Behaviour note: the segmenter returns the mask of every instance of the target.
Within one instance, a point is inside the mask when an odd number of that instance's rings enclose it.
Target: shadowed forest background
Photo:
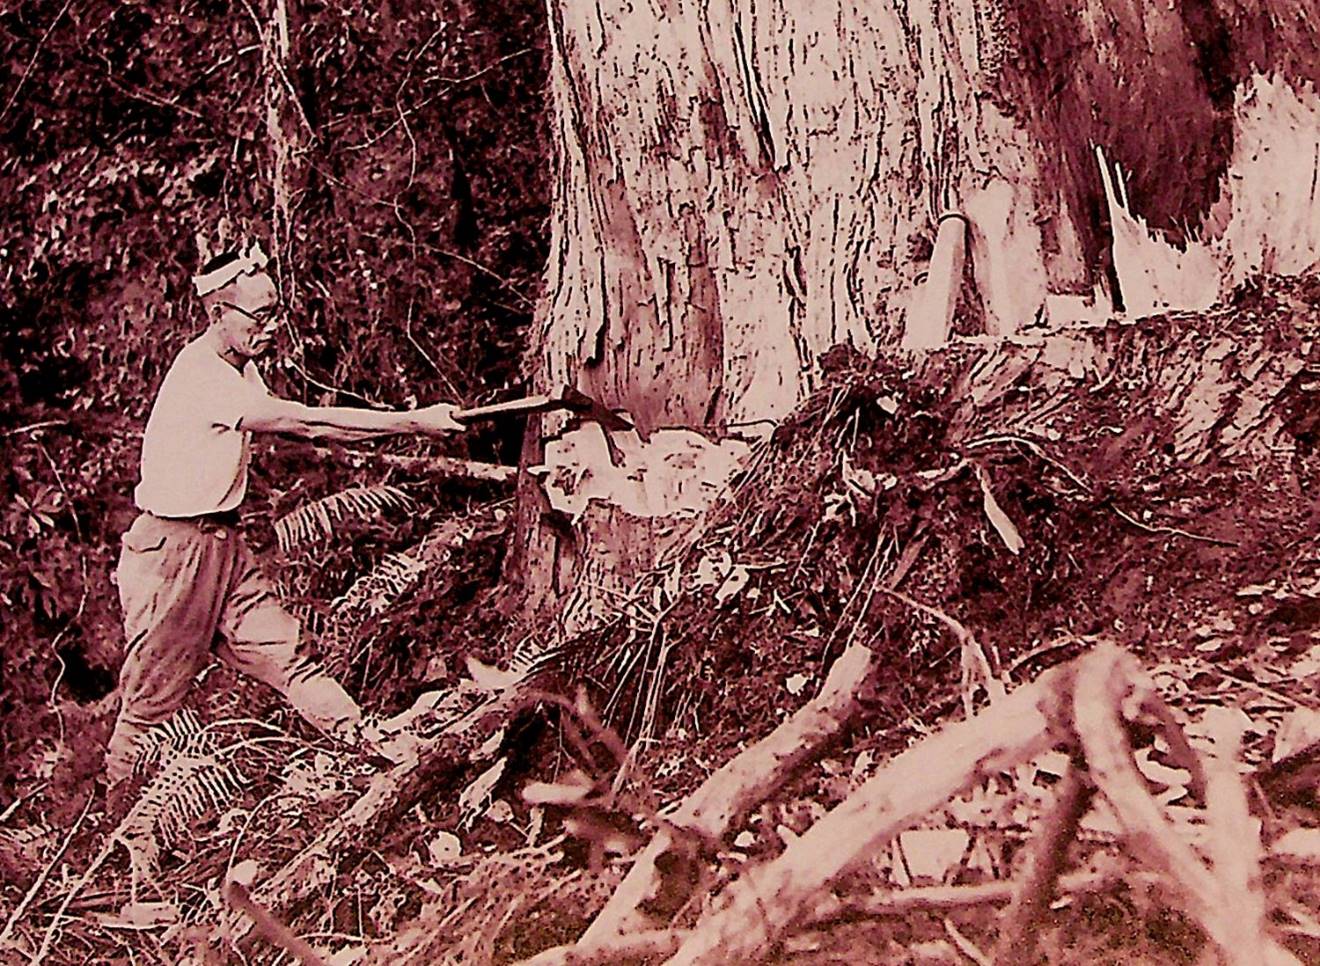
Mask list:
[[[77,2],[7,4],[0,21],[6,73],[0,119],[0,399],[0,466],[6,498],[0,517],[0,748],[0,809],[14,799],[16,775],[44,755],[55,765],[56,706],[77,734],[77,771],[96,769],[105,709],[123,643],[111,574],[121,533],[132,517],[138,438],[154,393],[173,355],[203,327],[190,278],[207,256],[250,237],[272,252],[290,317],[268,377],[276,391],[310,402],[401,407],[442,400],[472,403],[519,393],[524,348],[548,241],[544,10],[536,3],[298,4],[287,69],[274,58],[271,15],[242,2]],[[267,518],[355,482],[349,461],[292,457],[281,465],[259,457],[248,512]],[[272,103],[287,134],[289,238],[276,231]],[[496,428],[464,438],[474,456],[516,460],[519,441]],[[90,733],[83,710],[93,708],[99,723]]]

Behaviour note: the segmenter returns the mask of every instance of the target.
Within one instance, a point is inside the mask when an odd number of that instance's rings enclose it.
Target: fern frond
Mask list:
[[[286,553],[303,545],[327,540],[335,534],[337,524],[349,519],[359,519],[380,514],[389,509],[412,509],[416,502],[399,487],[381,484],[372,486],[350,488],[303,505],[275,522],[274,526],[279,547]]]
[[[534,676],[562,663],[567,651],[563,645],[547,644],[530,636],[524,638],[515,648],[509,662],[508,671],[522,679]]]
[[[473,542],[501,533],[507,529],[509,518],[504,512],[510,501],[478,507],[463,514],[446,518],[433,527],[417,542],[404,551],[385,555],[374,569],[353,582],[346,593],[332,602],[327,619],[317,635],[327,668],[336,676],[344,674],[363,652],[362,631],[365,624],[394,606],[420,583],[429,572],[451,560],[455,551]]]
[[[241,791],[241,782],[236,772],[226,766],[215,754],[203,756],[181,754],[176,756],[158,773],[126,816],[114,834],[126,847],[137,870],[149,874],[156,870],[161,850],[175,846],[184,836],[190,824],[211,810],[220,811]]]
[[[190,823],[213,809],[220,812],[242,789],[242,775],[228,762],[232,748],[221,748],[214,730],[202,725],[197,713],[185,708],[140,737],[133,773],[141,779],[154,767],[155,772],[111,836],[129,851],[135,880],[143,875],[150,876],[156,868],[161,850],[173,846],[184,836]]]
[[[428,564],[404,551],[385,555],[373,570],[355,580],[346,593],[332,603],[336,614],[364,612],[368,615],[374,616],[382,612],[417,583],[428,568]]]
[[[135,778],[141,778],[160,767],[162,760],[192,749],[196,751],[208,750],[215,744],[196,712],[189,708],[183,708],[164,721],[154,726],[138,737],[132,773]]]

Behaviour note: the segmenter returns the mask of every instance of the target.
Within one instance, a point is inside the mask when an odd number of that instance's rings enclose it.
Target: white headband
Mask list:
[[[257,242],[252,242],[247,251],[234,260],[206,274],[194,276],[193,280],[198,296],[204,296],[227,285],[240,275],[249,274],[264,269],[268,261],[268,257]]]

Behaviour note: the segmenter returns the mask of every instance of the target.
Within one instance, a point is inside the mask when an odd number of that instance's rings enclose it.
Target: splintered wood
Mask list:
[[[952,908],[1008,902],[999,948],[1001,959],[1031,933],[1055,894],[1107,887],[1114,879],[1103,874],[1067,872],[1065,856],[1092,801],[1102,801],[1117,819],[1121,841],[1175,905],[1199,925],[1227,964],[1292,963],[1298,961],[1271,936],[1261,882],[1259,833],[1247,811],[1246,794],[1235,767],[1238,745],[1230,733],[1204,761],[1195,755],[1133,657],[1105,643],[992,703],[972,718],[954,723],[895,757],[778,855],[734,880],[690,929],[664,928],[683,903],[646,904],[648,899],[676,890],[684,900],[696,883],[689,869],[656,860],[674,848],[675,831],[687,823],[704,837],[721,838],[781,784],[786,762],[808,760],[820,743],[836,732],[822,718],[849,713],[846,686],[863,678],[870,661],[849,649],[836,665],[822,695],[764,740],[743,752],[702,786],[639,856],[630,874],[576,944],[544,951],[527,964],[605,963],[636,957],[680,964],[752,963],[772,957],[800,930],[825,927],[841,915]],[[913,890],[882,896],[851,898],[834,895],[845,875],[954,796],[1057,748],[1073,759],[1056,791],[1054,808],[1040,821],[1021,881]],[[1135,763],[1127,729],[1136,722],[1161,730],[1173,754],[1195,777],[1195,791],[1204,802],[1207,862],[1164,816]],[[669,874],[684,877],[683,883],[664,881]],[[727,806],[713,807],[717,791]]]

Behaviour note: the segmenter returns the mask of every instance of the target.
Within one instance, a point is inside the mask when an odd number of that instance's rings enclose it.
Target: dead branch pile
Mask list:
[[[933,810],[1048,751],[1065,753],[1070,761],[1051,808],[1038,823],[1017,880],[995,891],[993,900],[1008,901],[998,945],[1001,954],[1032,958],[1036,924],[1056,895],[1081,821],[1096,796],[1116,817],[1127,852],[1138,866],[1154,874],[1163,893],[1202,928],[1228,964],[1298,962],[1269,931],[1262,887],[1260,830],[1247,809],[1248,790],[1236,771],[1239,736],[1230,726],[1206,752],[1195,752],[1136,660],[1107,644],[1021,688],[970,719],[951,725],[893,759],[774,859],[740,877],[689,930],[669,930],[650,899],[688,889],[686,869],[671,862],[661,874],[655,860],[684,835],[699,843],[727,830],[726,816],[702,820],[702,805],[716,797],[746,809],[756,801],[764,772],[754,764],[776,756],[777,747],[793,734],[798,755],[808,752],[818,708],[810,706],[711,778],[643,852],[623,884],[577,944],[546,951],[527,961],[528,966],[666,957],[669,963],[759,962],[773,955],[791,935],[839,917],[841,909],[945,910],[987,902],[983,887],[861,897],[837,896],[831,891],[847,874]],[[1159,729],[1198,793],[1204,833],[1199,852],[1165,817],[1134,760],[1129,730],[1142,724]],[[834,669],[840,683],[851,675],[847,666]]]
[[[291,745],[282,773],[214,819],[184,859],[166,856],[162,900],[126,906],[112,923],[94,919],[125,898],[97,882],[61,913],[83,861],[65,865],[66,837],[52,835],[25,877],[36,891],[4,928],[26,959],[52,924],[92,949],[139,948],[145,934],[175,957],[242,956],[258,963],[303,947],[333,963],[753,961],[782,956],[802,961],[1094,961],[1182,954],[1244,964],[1320,957],[1316,779],[1320,752],[1320,510],[1314,499],[1320,285],[1270,279],[1209,313],[954,345],[922,360],[831,357],[829,383],[765,442],[725,503],[690,527],[672,555],[626,594],[611,592],[601,624],[560,651],[562,677],[476,670],[409,731],[413,760],[368,780],[344,780],[345,759],[323,748]],[[348,638],[390,625],[393,591],[355,617]],[[436,649],[418,662],[462,665],[451,644],[477,635],[435,627]],[[594,712],[541,689],[585,687]],[[250,858],[261,871],[230,889],[231,871]]]

